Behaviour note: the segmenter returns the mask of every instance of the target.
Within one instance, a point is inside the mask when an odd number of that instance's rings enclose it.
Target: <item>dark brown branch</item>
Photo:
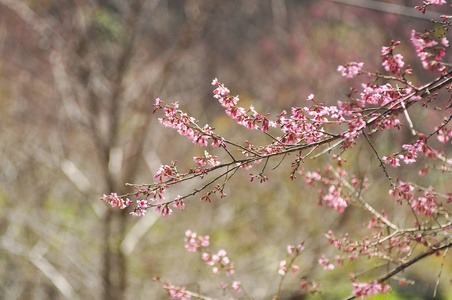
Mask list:
[[[378,282],[382,283],[389,279],[395,275],[406,269],[417,262],[438,252],[439,251],[452,247],[452,241],[450,241],[451,237],[448,237],[445,244],[440,244],[436,246],[432,246],[423,252],[419,254],[415,257],[404,263],[395,268],[386,274],[377,279]],[[356,297],[352,295],[347,298],[345,298],[345,300],[356,299]]]

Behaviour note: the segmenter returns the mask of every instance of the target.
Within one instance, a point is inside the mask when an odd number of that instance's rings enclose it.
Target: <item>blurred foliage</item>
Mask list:
[[[121,24],[120,20],[115,15],[108,11],[104,9],[100,8],[95,11],[93,15],[93,21],[94,29],[97,31],[107,39],[111,41],[116,41],[123,38],[124,33],[123,29],[124,24]]]
[[[357,80],[345,81],[336,71],[337,65],[350,61],[364,61],[369,70],[380,69],[380,47],[389,43],[391,39],[404,41],[400,49],[416,70],[421,68],[408,41],[411,28],[430,26],[428,21],[324,1],[169,1],[2,1],[0,5],[0,233],[0,293],[7,299],[100,299],[104,292],[106,261],[119,266],[111,271],[112,287],[123,292],[124,299],[162,299],[167,294],[151,278],[158,274],[174,283],[215,297],[221,294],[217,286],[222,277],[214,276],[197,254],[185,252],[183,239],[186,228],[211,237],[212,250],[226,249],[236,268],[237,277],[255,299],[268,299],[276,290],[279,277],[277,270],[279,261],[285,258],[286,245],[305,241],[306,249],[298,262],[305,277],[319,282],[327,300],[350,294],[348,272],[366,270],[374,261],[361,261],[325,273],[316,262],[320,253],[334,254],[322,234],[333,227],[337,233],[349,232],[359,238],[365,218],[360,210],[352,207],[342,214],[317,205],[316,191],[301,180],[289,181],[290,155],[280,164],[275,160],[268,169],[269,183],[249,182],[247,171],[232,178],[226,192],[229,197],[206,204],[195,198],[187,202],[187,209],[162,219],[152,212],[140,219],[113,212],[97,199],[104,193],[125,191],[124,182],[149,183],[159,166],[175,159],[181,171],[193,166],[192,157],[203,151],[173,131],[160,127],[151,106],[157,96],[168,102],[179,101],[182,109],[217,128],[218,132],[241,144],[246,139],[265,142],[265,137],[236,126],[222,111],[212,97],[210,81],[216,76],[228,86],[233,94],[240,94],[243,107],[252,103],[258,111],[276,114],[293,106],[303,106],[308,95],[313,92],[320,103],[335,104],[351,86],[359,87]],[[357,144],[355,151],[345,156],[349,173],[369,176],[371,188],[363,194],[371,203],[388,202],[388,185],[368,144]],[[381,134],[375,142],[381,154],[394,152],[392,140],[409,140],[409,130]],[[436,261],[429,268],[414,268],[409,275],[434,287],[440,262]],[[447,257],[440,286],[443,296],[450,290],[451,262]],[[297,280],[288,278],[284,295],[299,294]],[[307,170],[321,169],[329,157],[304,163]],[[406,221],[408,213],[394,204],[394,210],[386,213],[400,215],[400,222]],[[393,284],[395,292],[381,299],[408,299]],[[429,125],[430,114],[420,110],[412,113]],[[180,186],[171,197],[192,191],[195,186]],[[438,173],[436,180],[447,186],[450,178]],[[391,171],[407,180],[416,173],[402,174]],[[127,275],[125,287],[120,284],[123,273]],[[412,1],[389,1],[412,6]],[[413,78],[413,82],[423,82],[429,78]],[[438,103],[447,104],[448,99],[440,99]],[[142,228],[144,235],[133,235]],[[105,221],[110,213],[114,221]],[[121,256],[127,263],[120,266]]]

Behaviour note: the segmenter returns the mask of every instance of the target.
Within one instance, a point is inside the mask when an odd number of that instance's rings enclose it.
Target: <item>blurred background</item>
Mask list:
[[[314,92],[317,101],[332,105],[342,99],[353,83],[359,89],[358,81],[344,80],[336,70],[338,65],[351,61],[364,61],[367,70],[381,70],[380,50],[393,39],[403,41],[398,50],[416,71],[421,69],[409,41],[411,30],[432,26],[429,21],[436,14],[423,16],[411,8],[422,1],[231,0],[227,1],[179,0],[0,0],[0,299],[166,299],[166,293],[152,277],[158,275],[174,284],[215,297],[223,297],[217,283],[226,279],[212,273],[211,268],[203,264],[198,254],[185,252],[183,239],[186,228],[210,237],[213,252],[224,248],[236,266],[236,278],[255,299],[270,299],[277,289],[279,261],[285,258],[286,246],[304,241],[306,249],[298,262],[306,279],[320,281],[324,299],[337,299],[351,294],[348,273],[367,270],[374,262],[362,261],[326,273],[317,263],[320,254],[334,255],[322,233],[330,229],[360,237],[361,224],[368,218],[359,210],[351,208],[340,214],[330,209],[317,206],[317,190],[306,186],[303,180],[289,181],[290,159],[266,175],[271,179],[268,183],[249,182],[248,172],[234,176],[226,191],[229,197],[204,204],[196,196],[187,202],[187,209],[164,218],[151,211],[143,218],[135,218],[98,200],[103,194],[128,192],[125,183],[150,183],[160,165],[177,161],[179,170],[186,170],[193,165],[192,157],[203,153],[204,149],[194,147],[190,141],[158,123],[152,105],[157,97],[167,102],[179,102],[182,109],[236,142],[243,144],[245,139],[266,142],[265,138],[241,128],[226,116],[212,95],[212,79],[216,77],[241,98],[241,106],[253,104],[257,111],[276,114],[295,106],[303,106],[308,95]],[[367,144],[358,144],[350,159],[356,162],[350,171],[367,177],[375,187],[366,192],[368,201],[393,201],[386,196],[389,186]],[[403,276],[418,283],[407,291],[392,284],[394,291],[390,299],[431,299],[442,260],[431,257],[422,267],[409,269]],[[409,139],[409,130],[386,134],[376,144],[385,156],[397,150],[390,141]],[[316,299],[320,296],[302,295],[297,278],[288,276],[282,299]],[[450,293],[451,259],[444,266],[438,300]],[[170,197],[193,191],[195,182],[177,189]],[[318,169],[329,157],[306,163],[306,169]],[[432,119],[424,112],[417,114],[428,127]],[[447,186],[448,178],[439,176],[432,179]],[[394,203],[401,224],[406,217]],[[386,270],[377,269],[367,275],[371,278]],[[426,82],[429,78],[412,77],[413,82]]]

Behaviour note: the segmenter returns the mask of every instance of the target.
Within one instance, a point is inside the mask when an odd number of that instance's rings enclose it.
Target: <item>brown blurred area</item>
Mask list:
[[[341,232],[359,230],[366,217],[351,210],[341,214],[316,205],[316,190],[304,186],[303,180],[289,181],[290,159],[267,175],[271,180],[266,184],[250,183],[246,171],[232,179],[227,190],[228,198],[202,204],[197,196],[187,202],[187,208],[163,219],[153,212],[139,219],[107,206],[97,199],[103,194],[128,192],[125,183],[150,183],[159,166],[177,160],[179,168],[185,170],[191,166],[193,156],[204,152],[171,130],[163,128],[152,113],[154,100],[158,97],[167,102],[179,102],[182,109],[239,143],[252,138],[266,140],[235,126],[212,97],[211,80],[216,77],[241,98],[242,106],[253,104],[257,111],[276,114],[295,106],[303,106],[308,95],[314,92],[317,101],[332,104],[344,98],[349,86],[357,82],[343,79],[336,70],[338,65],[351,61],[363,61],[369,70],[380,69],[380,49],[393,39],[404,41],[399,49],[407,60],[415,61],[415,54],[408,42],[410,29],[430,26],[427,20],[332,1],[272,0],[223,1],[191,0],[85,0],[77,1],[33,0],[0,0],[0,294],[2,299],[163,299],[167,293],[151,278],[158,274],[172,283],[215,297],[222,297],[217,285],[222,279],[203,264],[197,255],[184,250],[183,238],[185,229],[211,235],[212,249],[225,248],[236,267],[237,278],[255,299],[270,299],[278,286],[278,262],[285,258],[286,245],[305,241],[306,250],[300,259],[301,272],[311,280],[325,280],[326,295],[348,295],[348,268],[334,274],[321,271],[316,261],[320,253],[328,253],[326,239],[320,234],[333,227]],[[369,149],[355,152],[356,174],[367,174],[373,166],[369,165]],[[287,279],[286,296],[299,289],[296,279]],[[197,186],[179,186],[175,193],[190,193]],[[412,1],[380,1],[391,4],[413,6]],[[317,169],[325,160],[307,163],[306,168]],[[374,182],[384,182],[380,175],[375,175]],[[412,78],[421,83],[425,78]],[[273,169],[280,162],[272,162]]]

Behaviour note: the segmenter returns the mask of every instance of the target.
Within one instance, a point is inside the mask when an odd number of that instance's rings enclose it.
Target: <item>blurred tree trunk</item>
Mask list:
[[[144,142],[137,142],[127,149],[124,149],[124,138],[119,135],[120,121],[127,117],[123,114],[129,111],[120,102],[124,101],[125,79],[129,71],[130,61],[134,57],[137,26],[143,1],[139,0],[130,1],[122,12],[118,10],[107,0],[93,5],[83,2],[78,3],[72,8],[74,13],[72,17],[74,28],[73,36],[63,36],[54,19],[49,16],[39,17],[23,2],[1,1],[18,15],[39,35],[38,39],[46,42],[50,53],[50,62],[53,68],[55,84],[59,89],[62,100],[68,107],[68,122],[79,130],[86,130],[96,148],[93,154],[99,158],[102,181],[96,182],[94,187],[98,192],[102,190],[124,192],[124,180],[132,181],[138,165]],[[104,299],[124,299],[127,286],[127,259],[120,246],[125,237],[128,220],[126,211],[116,212],[108,208],[102,219],[103,226],[103,266],[102,271]],[[149,117],[129,133],[140,141],[146,140]],[[96,13],[104,15],[97,18],[104,18],[105,25],[94,18]],[[122,165],[123,155],[128,149],[126,166]],[[101,47],[109,45],[113,48],[106,51]],[[71,142],[62,140],[63,144],[70,147]],[[114,27],[116,21],[122,24],[120,28]],[[66,152],[63,159],[72,160]],[[121,35],[119,38],[109,35]],[[111,46],[111,38],[115,44]]]
[[[124,16],[122,37],[115,46],[118,47],[116,55],[112,57],[107,57],[103,70],[110,70],[104,75],[108,80],[108,91],[100,95],[93,90],[93,82],[85,79],[96,75],[84,65],[79,66],[78,77],[81,86],[88,91],[88,104],[90,108],[90,118],[89,122],[95,131],[92,135],[101,159],[101,168],[104,175],[106,190],[110,192],[116,191],[120,193],[125,193],[123,182],[127,180],[133,181],[134,173],[129,171],[125,175],[126,170],[136,170],[139,161],[136,159],[128,162],[126,167],[122,166],[122,161],[118,162],[122,157],[114,157],[115,153],[124,153],[121,148],[119,132],[120,121],[124,118],[123,113],[124,109],[120,102],[124,100],[121,96],[125,89],[125,78],[129,69],[130,61],[134,56],[137,25],[140,19],[140,13],[143,0],[136,0],[130,3],[128,14]],[[115,212],[109,208],[103,219],[104,260],[102,274],[103,279],[104,299],[124,299],[127,286],[127,258],[122,251],[121,244],[125,237],[128,219],[125,211]],[[95,29],[92,21],[85,35],[82,35],[77,48],[77,54],[80,59],[84,60],[89,50],[84,44],[90,43],[89,36]],[[107,13],[115,14],[108,1],[99,2],[99,7]],[[143,143],[137,143],[132,152],[141,153]],[[142,130],[138,141],[145,139],[146,130]],[[119,164],[120,168],[113,168],[115,164]],[[103,103],[105,107],[98,107]]]
[[[171,22],[178,22],[177,27],[181,28],[170,50],[158,58],[148,56],[146,47],[156,33],[145,31],[142,27],[144,18],[149,18],[156,5],[143,0],[79,2],[56,3],[52,15],[48,7],[37,13],[23,1],[0,0],[2,4],[17,15],[29,28],[48,58],[53,84],[48,90],[55,88],[57,95],[55,99],[48,98],[49,115],[57,116],[64,112],[61,121],[48,125],[50,131],[56,131],[61,148],[61,152],[49,154],[46,148],[43,153],[47,159],[56,161],[51,167],[62,170],[91,202],[103,193],[126,193],[125,182],[134,182],[143,163],[143,150],[146,144],[152,116],[154,94],[163,90],[174,74],[174,65],[199,34],[207,18],[206,7],[196,5],[190,17],[185,17],[186,2],[167,2],[168,14],[176,16]],[[128,285],[128,264],[124,244],[130,219],[127,211],[119,211],[103,207],[100,214],[102,249],[102,265],[100,273],[103,299],[125,299]],[[88,136],[90,141],[90,155],[79,161],[74,158],[80,154],[79,138],[85,143]],[[85,174],[87,166],[95,169],[98,176],[95,182],[90,182]],[[149,71],[160,74],[149,82]],[[35,115],[45,121],[45,115],[42,111]],[[74,293],[69,286],[66,296]],[[46,79],[44,70],[39,77]],[[42,7],[36,6],[37,11]]]

